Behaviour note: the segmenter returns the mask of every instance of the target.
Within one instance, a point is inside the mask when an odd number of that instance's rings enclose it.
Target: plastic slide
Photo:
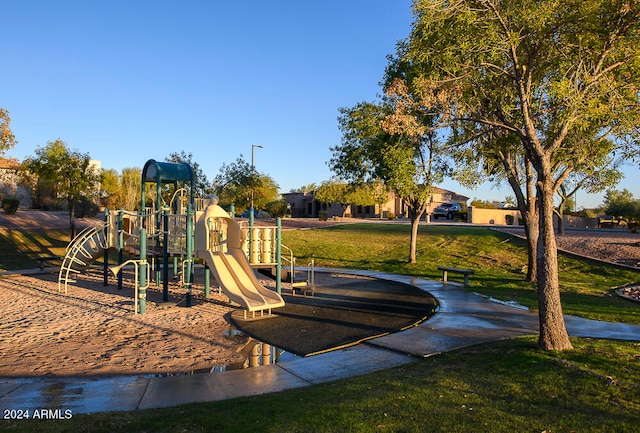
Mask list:
[[[209,205],[203,213],[197,217],[196,230],[196,255],[200,258],[205,260],[225,294],[232,301],[238,304],[250,312],[269,310],[273,308],[283,307],[285,303],[282,297],[277,293],[264,287],[257,279],[241,247],[240,226],[220,207],[215,203]],[[211,227],[216,227],[216,234],[211,235]]]
[[[243,285],[240,280],[229,261],[225,258],[225,254],[220,252],[208,252],[207,254],[203,254],[201,258],[205,259],[208,265],[221,287],[223,292],[228,296],[230,300],[240,305],[249,311],[253,311],[265,309],[265,300],[255,291],[253,291]]]
[[[259,283],[242,252],[234,251],[228,253],[207,251],[207,254],[201,254],[214,274],[223,291],[232,301],[237,303],[250,312],[264,310],[281,307],[285,305],[284,301],[280,295],[266,288]]]

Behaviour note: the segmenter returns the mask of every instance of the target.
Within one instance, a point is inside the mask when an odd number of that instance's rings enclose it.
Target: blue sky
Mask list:
[[[223,164],[232,162],[242,154],[250,162],[252,144],[264,146],[255,150],[256,169],[273,177],[283,192],[332,177],[326,162],[331,158],[330,148],[341,143],[337,122],[338,108],[376,99],[388,54],[394,53],[396,42],[408,36],[412,19],[410,0],[302,0],[241,1],[203,0],[55,1],[7,1],[2,8],[3,64],[0,70],[0,107],[8,109],[12,118],[11,127],[19,142],[7,155],[21,159],[34,154],[35,149],[56,138],[102,162],[102,168],[142,167],[148,159],[164,160],[172,152],[189,151],[211,180]],[[471,191],[450,180],[440,185],[473,198],[501,200],[512,194],[507,186],[497,189],[489,184]],[[578,206],[595,206],[602,202],[601,196],[589,197],[579,192]],[[640,198],[640,181],[636,192],[628,179],[621,183]]]

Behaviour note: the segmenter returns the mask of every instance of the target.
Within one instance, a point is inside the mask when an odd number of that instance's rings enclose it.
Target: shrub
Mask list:
[[[16,198],[10,197],[5,197],[2,201],[2,207],[4,210],[6,214],[12,214],[16,213],[19,206],[20,200]]]
[[[319,214],[319,220],[322,221],[327,221],[329,216],[329,215],[328,211],[320,211]]]
[[[79,218],[91,217],[95,217],[99,210],[99,206],[92,201],[85,197],[81,197],[79,201],[76,206],[75,215]]]
[[[46,211],[55,211],[64,210],[65,208],[62,204],[62,202],[49,197],[44,197],[42,198],[41,198],[38,204],[40,209]]]
[[[267,203],[265,207],[265,211],[269,213],[273,218],[280,217],[284,217],[287,211],[288,205],[286,201],[284,199],[278,200]]]
[[[259,211],[256,216],[257,219],[267,219],[271,218],[271,216],[268,212],[264,211]]]
[[[389,220],[397,218],[396,217],[396,216],[394,212],[390,211],[388,212],[387,213],[387,217]]]

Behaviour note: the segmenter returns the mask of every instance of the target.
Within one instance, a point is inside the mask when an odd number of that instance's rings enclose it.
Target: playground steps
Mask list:
[[[292,288],[303,288],[308,286],[308,279],[296,279],[292,274],[289,269],[282,269],[281,276],[281,281],[286,282],[291,284]],[[276,272],[275,268],[272,267],[268,268],[258,268],[257,271],[262,274],[272,279],[276,279]]]
[[[60,268],[58,280],[58,290],[60,292],[64,283],[64,292],[67,293],[67,289],[68,283],[73,283],[77,281],[71,277],[87,267],[103,254],[104,249],[109,248],[108,243],[105,237],[105,229],[107,224],[99,226],[88,227],[81,232],[72,240],[68,246]]]

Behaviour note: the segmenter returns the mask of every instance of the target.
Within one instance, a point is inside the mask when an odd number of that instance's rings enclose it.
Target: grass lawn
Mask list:
[[[36,260],[38,257],[49,256],[55,256],[64,257],[66,253],[66,249],[70,241],[70,230],[47,230],[43,229],[21,230],[14,229],[10,230],[0,228],[0,271],[32,269],[40,267],[40,262]],[[109,252],[109,259],[112,264],[117,263],[117,252],[112,249]],[[99,258],[95,263],[103,263],[103,259]],[[125,260],[132,257],[125,253]],[[54,262],[46,266],[56,266]]]
[[[38,257],[55,255],[63,257],[70,239],[69,230],[15,230],[0,229],[0,271],[14,270],[35,268],[39,267],[39,262],[35,260]]]
[[[527,260],[525,242],[506,234],[479,227],[436,225],[421,226],[417,247],[417,264],[407,263],[409,248],[409,226],[398,224],[354,224],[329,227],[324,229],[287,231],[283,232],[283,243],[294,251],[299,266],[306,266],[313,258],[316,266],[364,269],[409,275],[438,280],[442,278],[442,273],[436,268],[443,266],[472,269],[476,272],[470,279],[471,286],[469,290],[506,301],[515,301],[532,309],[537,309],[537,296],[535,286],[524,281]],[[561,293],[564,313],[592,319],[640,324],[640,305],[617,297],[614,293],[614,288],[640,282],[640,271],[628,270],[587,260],[582,260],[560,255],[559,260]]]
[[[186,405],[173,408],[132,412],[73,416],[69,421],[0,421],[0,427],[6,431],[79,432],[364,432],[571,432],[636,432],[640,423],[640,380],[639,343],[572,339],[574,351],[555,353],[536,350],[536,337],[527,337],[457,350],[418,361],[404,366],[354,378],[266,395],[217,402]]]

